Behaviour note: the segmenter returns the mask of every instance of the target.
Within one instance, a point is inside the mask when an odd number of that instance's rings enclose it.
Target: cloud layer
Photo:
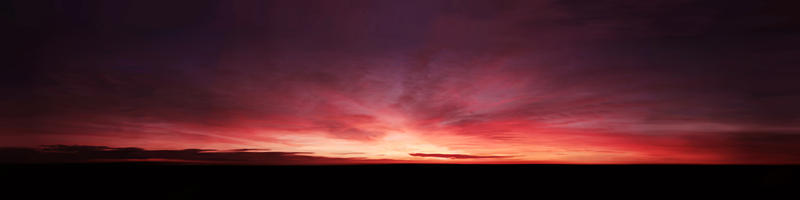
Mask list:
[[[371,163],[391,163],[391,160],[380,160],[332,158],[313,156],[303,152],[282,152],[260,151],[254,152],[245,149],[225,151],[221,151],[209,149],[158,150],[148,150],[133,147],[125,148],[116,148],[101,146],[69,145],[46,145],[41,148],[14,148],[8,147],[0,148],[0,163],[71,163],[94,162],[154,162],[177,163],[212,164],[242,164],[265,165],[303,165]]]
[[[454,154],[434,154],[416,153],[412,153],[408,155],[419,157],[436,157],[440,158],[459,159],[474,159],[495,158],[505,158],[510,156],[478,156],[474,155]]]

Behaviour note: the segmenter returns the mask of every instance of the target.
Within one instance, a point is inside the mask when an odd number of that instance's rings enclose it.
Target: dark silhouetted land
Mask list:
[[[190,198],[197,197],[241,195],[247,196],[258,195],[287,195],[302,196],[320,193],[339,196],[344,195],[363,195],[367,192],[379,192],[386,195],[404,195],[436,193],[443,194],[488,194],[492,195],[529,194],[556,190],[585,191],[582,189],[600,189],[628,193],[640,189],[664,191],[707,190],[713,188],[721,188],[728,191],[792,188],[800,184],[800,166],[792,165],[441,165],[419,164],[313,166],[244,166],[222,165],[195,165],[149,162],[145,163],[36,164],[7,164],[0,166],[0,179],[11,185],[7,191],[39,191],[26,194],[56,194],[60,196],[101,194]]]

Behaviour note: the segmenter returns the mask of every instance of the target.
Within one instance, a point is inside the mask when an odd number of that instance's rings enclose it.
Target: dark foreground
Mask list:
[[[678,191],[723,189],[727,193],[752,190],[774,190],[795,189],[800,183],[800,166],[694,165],[428,165],[422,164],[376,165],[308,166],[239,166],[217,165],[187,165],[156,163],[103,163],[99,164],[0,164],[0,180],[7,183],[2,192],[21,193],[28,196],[46,195],[63,197],[78,196],[125,197],[150,197],[188,199],[200,197],[285,196],[303,197],[311,195],[352,196],[380,193],[384,197],[426,195],[431,193],[460,195],[483,194],[495,195],[520,194],[534,195],[554,191],[573,191],[578,194],[585,189],[606,189],[629,194],[635,190],[659,191],[669,193]]]

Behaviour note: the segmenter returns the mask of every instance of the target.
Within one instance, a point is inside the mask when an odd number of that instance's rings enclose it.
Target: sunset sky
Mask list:
[[[707,164],[800,164],[800,15],[795,7],[771,1],[705,1],[677,0],[629,1],[574,1],[570,0],[472,1],[396,0],[370,1],[28,1],[3,1],[4,29],[4,65],[0,70],[0,145],[6,153],[32,149],[46,162],[52,152],[91,153],[74,161],[116,160],[235,161],[258,164],[438,163],[545,163],[586,164],[672,163]]]

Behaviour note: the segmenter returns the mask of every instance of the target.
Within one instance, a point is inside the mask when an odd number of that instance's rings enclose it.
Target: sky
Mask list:
[[[550,0],[510,1],[405,0],[401,1],[204,1],[20,1],[3,1],[4,65],[0,70],[0,162],[84,162],[118,160],[146,160],[188,162],[231,162],[249,164],[453,163],[641,164],[800,164],[800,15],[791,3],[780,1],[607,0],[599,1]]]

